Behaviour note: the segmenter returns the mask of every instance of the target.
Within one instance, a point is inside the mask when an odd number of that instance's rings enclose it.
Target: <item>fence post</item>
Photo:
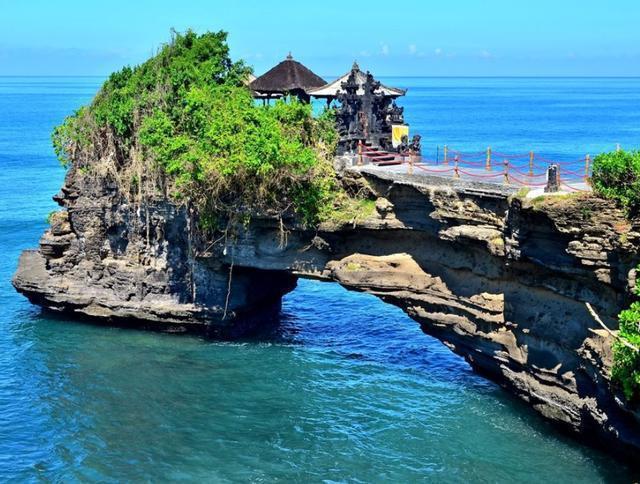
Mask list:
[[[444,165],[448,165],[448,146],[446,145],[444,145],[444,157],[443,161]]]
[[[357,164],[359,165],[363,165],[362,145],[362,141],[360,139],[358,142],[357,153],[358,151],[358,159]]]
[[[505,159],[504,162],[504,182],[505,184],[509,184],[509,177],[508,173],[509,161]]]
[[[457,154],[454,159],[454,178],[455,178],[459,179],[460,177],[458,165],[459,163],[459,158]]]
[[[587,154],[585,158],[585,177],[584,175],[585,182],[588,182],[589,178],[589,172],[591,159],[589,154]]]
[[[491,147],[488,147],[486,153],[486,169],[487,171],[491,171]]]
[[[533,177],[533,173],[534,157],[534,152],[532,151],[530,151],[529,158],[529,176],[532,177]]]

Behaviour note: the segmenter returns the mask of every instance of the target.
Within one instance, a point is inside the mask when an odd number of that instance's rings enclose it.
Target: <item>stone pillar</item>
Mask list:
[[[554,193],[560,191],[559,166],[556,164],[552,164],[548,166],[547,175],[547,184],[544,189],[544,193]]]

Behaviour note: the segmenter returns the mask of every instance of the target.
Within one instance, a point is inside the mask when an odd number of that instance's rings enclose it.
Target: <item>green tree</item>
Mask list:
[[[171,40],[154,57],[134,68],[127,67],[109,77],[91,104],[66,119],[53,133],[54,147],[63,164],[78,166],[108,159],[122,172],[136,171],[119,178],[136,181],[136,186],[149,191],[168,179],[171,193],[177,200],[188,200],[196,206],[203,221],[222,220],[257,211],[278,213],[295,212],[308,224],[317,223],[335,204],[340,191],[330,164],[337,139],[331,111],[317,119],[312,116],[311,106],[293,99],[270,106],[257,106],[246,84],[250,70],[244,63],[230,60],[225,32],[198,34],[189,31],[184,34],[174,32]]]

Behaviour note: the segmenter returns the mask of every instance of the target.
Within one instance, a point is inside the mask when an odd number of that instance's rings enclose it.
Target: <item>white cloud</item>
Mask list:
[[[480,57],[484,59],[493,59],[494,57],[494,55],[488,51],[486,50],[482,50],[480,53]]]
[[[412,55],[417,53],[417,46],[414,44],[409,44],[408,49],[410,54],[412,54]]]
[[[361,51],[359,52],[361,53],[359,53],[361,57],[371,57],[371,53],[369,51],[365,50]]]
[[[434,54],[437,56],[441,56],[443,54],[443,50],[441,48],[437,48],[434,50]]]
[[[390,50],[388,44],[381,42],[380,44],[381,48],[381,51],[380,51],[383,56],[385,56],[389,55]]]

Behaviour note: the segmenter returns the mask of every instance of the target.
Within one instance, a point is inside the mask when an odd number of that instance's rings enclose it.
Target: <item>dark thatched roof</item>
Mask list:
[[[316,88],[325,85],[326,81],[317,75],[300,63],[294,60],[290,54],[287,58],[264,74],[253,81],[249,86],[254,91],[265,93],[279,93],[292,92],[298,90],[306,91],[308,89]]]

